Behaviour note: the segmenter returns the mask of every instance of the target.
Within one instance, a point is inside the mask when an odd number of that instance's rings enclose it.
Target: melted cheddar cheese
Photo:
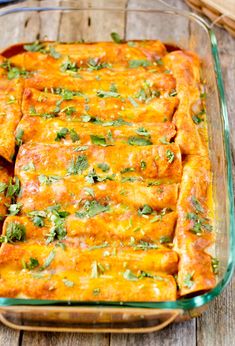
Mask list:
[[[207,142],[207,127],[200,75],[200,59],[194,54],[180,49],[167,53],[167,48],[159,41],[134,41],[120,43],[110,42],[65,44],[49,42],[37,42],[20,47],[7,49],[8,59],[2,56],[0,60],[0,119],[1,123],[0,144],[1,167],[0,172],[0,210],[1,220],[5,218],[1,237],[0,262],[0,297],[8,297],[87,301],[171,301],[193,293],[207,291],[215,286],[214,260],[207,251],[214,241],[213,224],[213,206],[211,194],[212,177]]]

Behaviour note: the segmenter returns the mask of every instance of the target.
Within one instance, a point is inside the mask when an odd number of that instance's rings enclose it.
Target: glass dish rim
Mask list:
[[[164,309],[177,309],[188,310],[200,307],[208,303],[221,293],[228,284],[232,277],[235,265],[235,259],[232,255],[235,248],[235,233],[234,210],[234,199],[232,173],[232,163],[230,146],[228,114],[221,69],[219,58],[217,40],[214,32],[206,21],[198,15],[193,13],[175,8],[159,0],[160,4],[165,5],[166,9],[142,9],[138,8],[98,7],[94,7],[90,8],[86,7],[66,6],[55,6],[39,7],[35,6],[19,7],[13,7],[14,3],[4,8],[0,9],[0,17],[14,13],[28,12],[35,11],[39,12],[52,11],[87,11],[91,12],[100,11],[115,11],[127,13],[135,12],[144,13],[164,13],[173,14],[184,17],[196,22],[203,27],[206,31],[210,40],[211,50],[215,72],[220,104],[220,111],[223,128],[223,137],[224,143],[226,164],[227,192],[229,202],[228,206],[229,210],[229,238],[230,242],[228,264],[224,276],[211,291],[191,298],[183,298],[175,301],[153,302],[120,302],[88,301],[77,301],[55,300],[36,299],[14,298],[0,298],[0,308],[14,306],[47,306],[82,307],[95,307],[100,308],[104,307],[117,308],[124,308],[128,307],[137,308]]]

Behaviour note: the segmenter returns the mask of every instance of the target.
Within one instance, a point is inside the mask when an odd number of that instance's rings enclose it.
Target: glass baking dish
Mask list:
[[[138,39],[159,39],[164,42],[194,51],[202,58],[202,78],[206,80],[206,90],[207,94],[206,103],[208,118],[210,157],[212,162],[215,209],[215,227],[217,234],[217,241],[213,250],[220,263],[217,286],[207,293],[171,302],[101,302],[59,301],[24,299],[0,298],[0,320],[8,326],[16,329],[33,330],[91,332],[143,332],[159,330],[174,321],[182,321],[199,315],[215,297],[219,295],[231,279],[234,267],[235,240],[232,177],[228,118],[216,40],[215,35],[204,20],[194,14],[176,10],[169,7],[160,1],[154,3],[156,8],[147,10],[129,7],[124,9],[117,1],[117,8],[109,8],[110,3],[105,2],[107,8],[79,8],[79,1],[55,1],[51,2],[43,0],[39,2],[31,1],[25,1],[0,9],[0,24],[1,28],[0,49],[22,42],[31,42],[36,40],[75,41],[81,40],[92,41],[110,40],[110,32],[117,32],[127,40]]]

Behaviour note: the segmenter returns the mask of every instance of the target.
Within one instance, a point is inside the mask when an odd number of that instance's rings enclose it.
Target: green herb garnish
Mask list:
[[[143,127],[141,127],[137,129],[136,132],[137,134],[141,136],[150,137],[150,135],[148,131],[149,130],[147,130]]]
[[[168,142],[166,136],[162,136],[164,137],[159,138],[159,140],[161,143],[166,145],[170,143]]]
[[[130,96],[128,98],[131,103],[134,107],[138,107],[139,105],[135,100],[135,99]]]
[[[35,170],[35,166],[33,162],[31,160],[29,163],[22,167],[22,170],[25,171],[34,171]]]
[[[44,220],[46,217],[47,216],[45,211],[32,211],[28,213],[28,215],[34,224],[35,226],[39,227],[43,227],[45,224]]]
[[[140,59],[141,60],[135,59],[131,60],[129,60],[129,67],[132,68],[144,67],[148,67],[148,66],[152,65],[152,62],[148,60]]]
[[[84,204],[83,208],[76,212],[75,215],[80,218],[90,218],[105,212],[109,211],[110,209],[109,205],[103,205],[98,202],[99,201],[93,200],[91,201],[86,201]]]
[[[19,214],[20,211],[23,205],[22,203],[14,203],[16,204],[11,204],[8,208],[8,215],[15,215]]]
[[[91,140],[92,144],[93,144],[101,146],[108,146],[111,144],[108,144],[105,137],[96,135],[90,135]]]
[[[17,147],[18,146],[21,146],[23,142],[22,140],[24,133],[23,129],[19,128],[18,127],[15,138],[16,142]]]
[[[108,172],[110,168],[108,164],[104,163],[101,163],[97,164],[97,167],[101,169],[103,173],[104,172]]]
[[[61,179],[60,177],[56,176],[47,176],[43,174],[42,174],[38,176],[38,181],[39,179],[40,184],[47,185],[49,185],[55,182],[56,182]]]
[[[49,254],[47,258],[46,258],[42,267],[40,267],[40,270],[43,270],[50,266],[50,265],[54,259],[55,257],[55,250],[53,249]]]
[[[150,139],[134,136],[128,138],[128,144],[130,145],[137,146],[141,146],[152,145],[152,141]]]
[[[96,261],[94,261],[91,265],[91,278],[97,278],[104,273],[105,270],[104,267],[101,265],[102,264]]]
[[[67,59],[67,60],[62,63],[61,66],[61,71],[64,72],[77,72],[79,68],[78,67],[76,61],[72,62],[68,56]]]
[[[75,158],[72,159],[69,166],[67,170],[67,174],[70,175],[81,175],[89,166],[88,162],[87,157],[86,155],[81,155]]]
[[[0,193],[4,193],[6,190],[8,186],[5,182],[0,182]]]
[[[119,43],[117,44],[123,43],[123,41],[118,33],[114,32],[113,31],[110,35],[112,39],[115,43]]]
[[[193,205],[193,206],[197,212],[202,213],[206,212],[205,211],[201,204],[196,198],[195,196],[192,196],[191,200]]]
[[[26,237],[26,230],[24,225],[15,222],[11,222],[7,224],[6,235],[4,235],[0,236],[0,242],[5,243],[13,243],[17,241],[24,241]]]
[[[93,70],[97,71],[98,70],[105,68],[111,67],[111,65],[107,63],[104,62],[104,63],[99,62],[99,59],[91,58],[89,60],[88,58],[87,64],[88,66],[88,70],[92,71]]]
[[[11,178],[9,182],[6,194],[7,197],[11,197],[13,202],[14,201],[15,201],[17,196],[20,194],[20,182],[18,178],[19,177],[15,177],[15,181],[13,184],[13,179]]]
[[[192,279],[194,274],[195,273],[189,273],[187,274],[186,274],[184,279],[183,281],[183,285],[188,288],[190,289],[190,287],[191,289],[194,283]]]
[[[212,227],[208,222],[210,221],[206,218],[203,218],[196,214],[191,212],[190,212],[186,214],[186,219],[192,221],[193,221],[193,227],[189,230],[193,233],[200,235],[204,232],[203,231],[207,232],[211,232],[212,231]]]
[[[153,210],[152,207],[146,204],[144,206],[139,208],[138,211],[138,215],[142,216],[144,215],[148,215],[152,214]]]
[[[161,236],[160,238],[160,242],[161,244],[170,243],[172,242],[172,238],[168,236]]]
[[[11,80],[17,78],[23,77],[24,78],[28,77],[29,73],[29,72],[23,69],[21,69],[17,67],[13,67],[9,61],[10,60],[5,60],[0,66],[1,68],[5,69],[8,73],[8,79]]]
[[[123,174],[126,173],[127,173],[135,171],[135,168],[131,167],[127,167],[123,169],[119,172]]]
[[[138,277],[129,269],[127,269],[123,274],[124,279],[131,281],[137,281],[138,279]]]
[[[31,44],[27,44],[22,47],[27,51],[34,52],[39,52],[43,50],[44,50],[45,47],[44,44],[40,43],[38,40],[36,41],[35,42]]]
[[[85,178],[85,179],[88,183],[93,184],[99,182],[103,182],[107,180],[114,180],[115,176],[115,174],[110,175],[108,176],[100,177],[96,172],[94,169],[92,169]]]
[[[39,266],[39,262],[36,258],[30,257],[28,264],[27,262],[25,263],[26,262],[21,263],[23,264],[23,268],[25,269],[32,270]]]
[[[116,98],[120,97],[120,94],[118,92],[110,91],[98,90],[97,92],[97,96],[101,98],[110,98],[108,97]]]
[[[64,225],[66,217],[70,214],[66,211],[62,211],[60,208],[60,205],[56,205],[51,207],[47,208],[49,213],[48,216],[51,221],[52,221],[53,225],[50,230],[50,233],[46,236],[48,236],[46,243],[48,244],[56,240],[60,240],[64,239],[67,233]]]
[[[170,150],[168,149],[166,152],[166,157],[168,162],[171,163],[173,162],[175,157],[174,153]]]
[[[90,251],[98,249],[105,248],[109,246],[109,244],[106,240],[104,243],[97,245],[92,246],[87,249]]]

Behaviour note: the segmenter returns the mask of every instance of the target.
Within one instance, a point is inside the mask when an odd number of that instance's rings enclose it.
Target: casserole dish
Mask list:
[[[109,40],[111,32],[117,32],[127,40],[138,39],[159,39],[164,42],[169,43],[194,51],[201,57],[203,63],[202,78],[206,80],[206,88],[207,96],[206,101],[209,137],[210,158],[212,163],[215,209],[215,227],[217,234],[217,241],[214,252],[220,263],[218,282],[215,288],[207,293],[190,298],[186,298],[173,302],[124,302],[79,302],[0,298],[1,321],[9,326],[21,329],[66,331],[113,332],[143,332],[157,330],[162,328],[173,321],[179,321],[196,316],[202,312],[211,300],[219,294],[229,281],[233,272],[234,262],[232,255],[234,248],[233,194],[232,187],[231,162],[229,143],[229,134],[227,114],[215,36],[205,23],[198,16],[164,8],[159,2],[159,9],[149,10],[127,9],[79,9],[77,2],[65,1],[58,7],[29,7],[27,1],[22,3],[22,8],[12,6],[0,11],[0,22],[5,29],[0,44],[2,49],[9,45],[21,42],[30,42],[47,37],[49,40],[70,42],[79,40],[92,41]],[[91,29],[94,21],[94,30]],[[41,6],[45,5],[42,0]]]

